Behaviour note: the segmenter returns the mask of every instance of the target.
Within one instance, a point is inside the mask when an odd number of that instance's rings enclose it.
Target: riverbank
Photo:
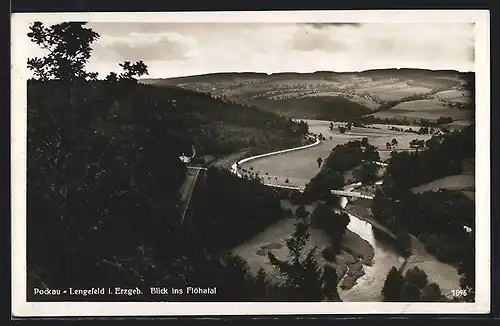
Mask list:
[[[365,199],[360,198],[353,201],[348,202],[344,209],[344,211],[350,214],[355,216],[360,219],[369,223],[374,227],[383,232],[389,235],[390,237],[395,238],[395,234],[385,226],[380,223],[376,220],[374,218],[371,211],[371,200]]]
[[[452,290],[460,288],[459,283],[460,277],[456,267],[440,261],[433,255],[427,251],[424,244],[414,236],[410,234],[411,244],[411,255],[403,261],[401,265],[396,267],[400,268],[403,274],[413,267],[417,267],[425,271],[428,277],[429,283],[433,282],[439,284],[442,292],[447,298],[453,298]],[[373,227],[387,229],[373,218],[370,207],[372,201],[364,199],[358,199],[348,203],[343,210],[361,219],[370,223]]]
[[[375,238],[374,231],[383,230],[392,235],[392,232],[376,221],[371,214],[371,200],[353,199],[349,204],[347,198],[341,197],[341,208],[344,212],[349,213],[351,219],[341,243],[341,251],[330,263],[323,258],[322,251],[330,245],[330,239],[322,230],[310,229],[310,239],[306,245],[306,250],[316,247],[316,260],[320,266],[329,265],[335,268],[339,277],[338,292],[342,301],[355,302],[380,302],[382,288],[388,273],[393,266],[400,268],[405,260],[396,252],[391,244]],[[305,185],[316,175],[319,168],[316,161],[318,157],[327,158],[335,142],[344,143],[349,139],[340,139],[345,135],[335,135],[334,139],[326,140],[315,146],[299,151],[284,152],[278,155],[270,154],[245,163],[241,168],[256,172],[277,185],[282,181],[289,185],[301,184]],[[263,267],[270,277],[276,280],[280,276],[269,262],[267,252],[271,251],[280,260],[288,259],[288,249],[286,245],[286,239],[293,233],[294,225],[297,220],[293,218],[288,218],[277,223],[236,248],[232,251],[250,263],[250,269],[254,272]],[[442,280],[437,280],[441,275],[448,279],[453,271],[443,272],[447,267],[436,261],[433,256],[426,257],[422,260],[415,256],[404,265],[404,271],[416,264],[423,266],[424,271],[435,270],[431,279],[435,279],[445,294],[449,286],[456,281],[452,278],[450,283],[445,285]],[[345,186],[344,190],[349,191],[359,186],[363,192],[374,193],[376,186],[364,186],[359,183]],[[327,136],[331,133],[328,129],[328,122],[322,122],[324,126],[323,134]],[[289,206],[290,210],[295,211],[296,206]],[[459,288],[458,281],[452,289]],[[349,237],[354,237],[350,242]],[[238,172],[234,167],[233,171]]]
[[[338,286],[343,290],[347,290],[356,285],[358,279],[365,274],[364,266],[373,266],[374,262],[374,249],[369,242],[365,240],[355,233],[347,229],[341,243],[341,251],[343,255],[348,255],[352,258],[349,260],[345,260],[342,262],[346,265],[343,266],[345,271],[339,279],[339,283]]]
[[[317,248],[315,257],[318,265],[322,267],[328,265],[334,268],[338,276],[338,286],[343,290],[349,289],[356,285],[358,278],[364,275],[364,266],[373,266],[374,250],[370,243],[348,228],[341,242],[341,250],[339,254],[335,255],[335,259],[331,261],[327,260],[323,255],[323,251],[331,245],[331,239],[320,229],[310,227],[310,237],[305,247],[309,250],[315,247]],[[280,260],[288,260],[289,251],[286,245],[286,240],[294,233],[294,226],[299,220],[294,217],[282,220],[270,226],[263,231],[244,243],[232,249],[230,253],[241,256],[248,263],[251,274],[256,274],[261,266],[269,276],[271,281],[279,283],[283,280],[277,271],[275,267],[270,264],[268,256],[268,252],[273,253]],[[297,209],[298,205],[292,205],[289,200],[281,200],[282,207],[286,210],[290,209],[293,213]],[[310,215],[314,211],[315,205],[306,205],[306,210]]]

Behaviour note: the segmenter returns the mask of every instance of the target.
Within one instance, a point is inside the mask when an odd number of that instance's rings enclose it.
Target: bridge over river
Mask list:
[[[331,190],[332,195],[336,195],[344,197],[350,197],[359,198],[370,199],[370,200],[374,198],[374,196],[372,195],[363,194],[359,192],[350,191],[338,190]]]

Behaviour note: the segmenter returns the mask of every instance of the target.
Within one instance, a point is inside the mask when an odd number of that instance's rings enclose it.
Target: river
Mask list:
[[[397,255],[393,248],[375,239],[371,224],[362,220],[351,214],[348,214],[350,218],[350,222],[346,228],[357,234],[362,238],[370,243],[374,250],[374,264],[371,266],[363,266],[365,274],[358,279],[356,284],[351,289],[345,290],[338,288],[339,294],[342,300],[346,302],[381,302],[381,291],[386,277],[389,271],[393,266],[400,267],[404,261],[404,258]],[[347,198],[341,197],[340,202],[340,206],[344,209],[348,202]]]
[[[371,224],[349,213],[350,221],[347,228],[371,244],[374,250],[373,266],[363,266],[365,274],[359,278],[354,286],[349,290],[338,289],[341,299],[346,302],[381,302],[381,291],[389,270],[394,266],[398,268],[403,264],[404,258],[397,254],[392,246],[375,239]],[[293,232],[293,220],[286,219],[271,226],[250,240],[233,249],[233,253],[239,255],[249,263],[249,267],[254,271],[260,267],[264,267],[266,271],[272,273],[272,269],[265,255],[258,254],[260,248],[267,246],[277,247],[272,251],[280,260],[286,257],[285,243],[284,239]],[[422,243],[412,236],[413,247],[416,253],[406,266],[404,271],[414,266],[421,268],[427,273],[429,282],[435,282],[439,285],[443,294],[450,297],[452,290],[459,288],[459,276],[455,267],[440,262],[433,256],[427,253]],[[293,165],[306,164],[300,158],[307,157],[313,161],[307,163],[308,170],[318,156],[317,146],[312,146],[311,149],[303,149],[293,154],[277,154],[276,156],[288,155],[293,158],[290,162],[286,177],[293,178]],[[326,247],[329,243],[328,237],[318,230],[311,230],[311,244],[318,247]],[[315,132],[323,132],[326,136],[328,133],[328,122],[322,120],[322,124],[317,123]],[[309,171],[299,177],[307,181],[318,172]],[[343,197],[340,200],[340,207],[344,209],[348,202],[347,198]],[[350,191],[360,185],[359,183],[346,186],[344,190]],[[270,155],[265,158],[259,158],[254,161],[269,161]],[[239,175],[236,163],[232,167],[233,172]],[[267,164],[270,166],[263,171],[267,171],[271,167],[276,167],[276,164]],[[278,169],[283,170],[283,162],[280,163]],[[334,145],[325,140],[324,145]],[[321,261],[322,257],[318,256],[317,259]]]

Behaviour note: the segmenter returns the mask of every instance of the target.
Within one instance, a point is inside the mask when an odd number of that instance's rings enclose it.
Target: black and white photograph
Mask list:
[[[18,316],[175,315],[427,313],[488,313],[490,308],[489,19],[488,11],[357,11],[146,13],[12,14],[12,282],[13,314]]]

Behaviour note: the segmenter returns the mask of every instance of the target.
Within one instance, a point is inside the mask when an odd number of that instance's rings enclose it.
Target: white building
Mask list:
[[[190,163],[191,159],[192,158],[185,156],[184,154],[180,156],[179,159],[184,163]]]

